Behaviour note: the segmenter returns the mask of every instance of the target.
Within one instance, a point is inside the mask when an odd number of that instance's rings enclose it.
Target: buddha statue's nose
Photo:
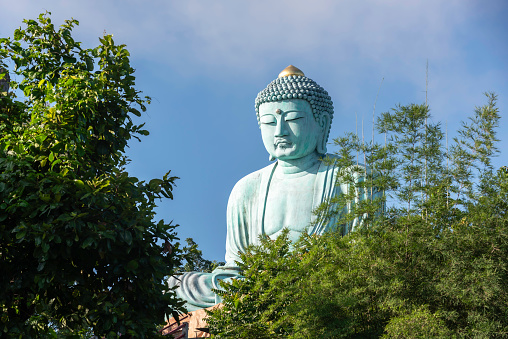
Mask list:
[[[277,123],[275,131],[275,137],[279,137],[286,136],[288,135],[287,126],[287,124],[285,120],[281,117],[281,118],[277,120]]]

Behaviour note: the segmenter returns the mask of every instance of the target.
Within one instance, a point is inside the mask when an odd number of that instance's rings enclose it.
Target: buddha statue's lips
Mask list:
[[[282,139],[280,140],[275,140],[274,144],[276,147],[281,146],[288,147],[292,145],[292,143],[291,142],[287,140]]]

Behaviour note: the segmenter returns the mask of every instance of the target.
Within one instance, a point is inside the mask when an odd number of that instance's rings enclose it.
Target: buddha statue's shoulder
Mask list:
[[[340,157],[335,154],[330,154],[326,153],[322,158],[322,164],[320,167],[320,171],[328,171],[333,170],[336,174],[338,173],[357,172],[365,171],[369,172],[370,168],[359,162],[345,167],[341,167],[340,162]]]
[[[262,183],[268,180],[275,164],[273,163],[261,169],[251,173],[245,176],[238,181],[233,188],[230,198],[240,196],[246,197],[257,193],[261,188]]]
[[[337,155],[328,153],[321,156],[318,172],[322,173],[325,172],[337,174],[337,172],[341,169],[339,165],[339,158]]]

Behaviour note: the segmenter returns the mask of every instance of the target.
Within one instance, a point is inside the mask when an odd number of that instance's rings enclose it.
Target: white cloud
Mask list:
[[[452,40],[455,27],[465,21],[471,8],[458,1],[391,1],[387,2],[365,1],[340,1],[328,0],[314,1],[311,6],[307,1],[271,1],[263,0],[254,2],[226,1],[207,2],[197,1],[173,2],[161,4],[160,13],[166,13],[168,19],[165,25],[171,27],[172,34],[167,45],[164,32],[151,41],[151,46],[169,56],[169,61],[181,68],[190,61],[212,67],[224,67],[234,72],[253,64],[269,64],[278,59],[289,59],[293,56],[313,59],[324,53],[328,62],[343,62],[358,57],[382,63],[388,57],[400,62],[404,60],[408,62],[423,51],[431,58],[449,57],[458,54]],[[172,54],[179,57],[172,60]],[[182,63],[181,54],[186,57]]]
[[[9,2],[7,21],[1,24],[1,28],[16,26],[23,17],[34,17],[45,9],[53,12],[54,22],[73,16],[81,21],[81,27],[88,37],[101,35],[104,30],[115,35],[137,53],[155,61],[165,60],[177,69],[194,64],[218,68],[222,67],[234,73],[253,64],[267,65],[274,60],[287,59],[292,55],[311,58],[325,52],[328,58],[340,63],[354,56],[381,62],[388,57],[400,60],[409,60],[424,50],[429,58],[441,58],[459,53],[453,44],[453,33],[471,14],[472,8],[465,1],[350,1],[318,0],[311,3],[303,0],[211,1],[97,1],[32,1]]]
[[[425,61],[429,59],[431,70],[439,63],[439,74],[430,73],[437,91],[443,91],[437,85],[462,86],[456,74],[463,73],[468,82],[476,82],[475,75],[467,75],[469,66],[464,61],[464,36],[467,32],[467,27],[480,7],[484,12],[487,6],[461,0],[422,0],[356,1],[316,0],[311,3],[305,0],[207,1],[194,0],[178,1],[91,0],[85,1],[43,0],[20,0],[9,4],[0,26],[2,34],[18,26],[23,17],[32,18],[44,10],[53,11],[53,22],[58,23],[67,18],[76,17],[81,23],[76,36],[89,45],[96,45],[96,38],[105,31],[114,35],[116,43],[126,43],[134,58],[148,61],[165,72],[169,70],[182,78],[200,76],[237,80],[241,78],[250,79],[259,77],[265,82],[289,63],[293,63],[312,76],[333,83],[338,78],[342,84],[333,89],[336,100],[350,99],[353,104],[361,102],[366,79],[377,86],[383,76],[389,81],[413,84],[420,91],[424,91]],[[438,79],[453,78],[446,81]]]

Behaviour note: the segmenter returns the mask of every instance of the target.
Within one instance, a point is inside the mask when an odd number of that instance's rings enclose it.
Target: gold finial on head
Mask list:
[[[293,75],[298,76],[305,76],[303,72],[299,69],[296,67],[292,65],[290,65],[284,69],[278,76],[278,78],[280,78]]]

